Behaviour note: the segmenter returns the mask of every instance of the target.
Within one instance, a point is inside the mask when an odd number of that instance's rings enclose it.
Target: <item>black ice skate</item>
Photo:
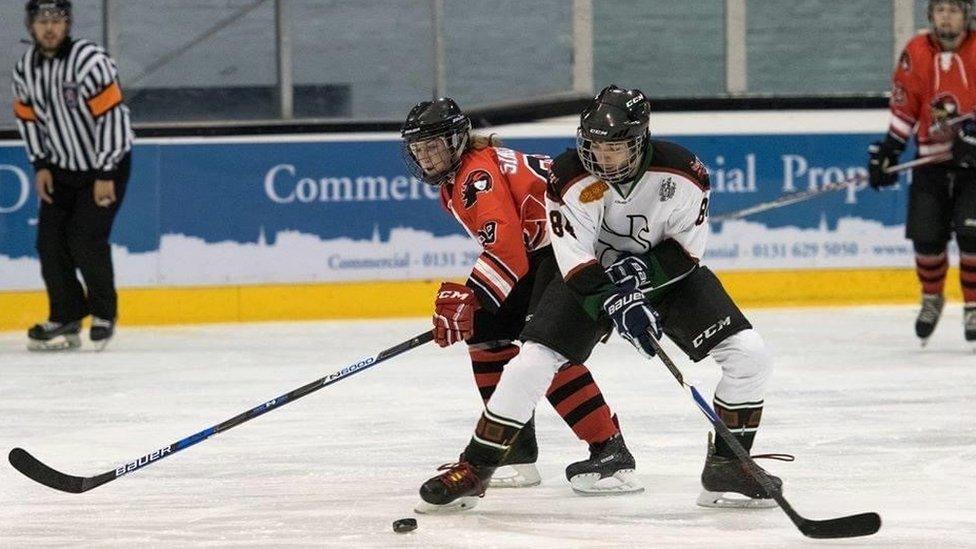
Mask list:
[[[61,323],[47,321],[35,325],[28,330],[29,341],[27,346],[30,351],[52,351],[73,350],[79,348],[81,344],[79,335],[81,327],[80,321]]]
[[[590,459],[573,463],[566,468],[566,475],[574,491],[582,495],[607,495],[643,492],[644,488],[635,475],[636,461],[625,445],[622,435],[619,433],[602,443],[590,445]]]
[[[500,465],[491,478],[490,483],[490,488],[519,488],[535,486],[541,484],[541,476],[535,464],[538,458],[538,448],[533,417],[520,431],[510,450],[505,456]]]
[[[107,346],[114,334],[115,322],[96,317],[93,317],[92,324],[90,330],[90,338],[98,351],[102,351]]]
[[[916,335],[921,339],[921,343],[923,347],[927,344],[927,340],[932,334],[940,318],[945,302],[944,297],[939,294],[923,294],[920,311],[917,318],[915,326]]]
[[[462,454],[459,463],[445,464],[437,469],[443,473],[426,481],[420,488],[420,494],[422,501],[414,508],[417,513],[427,514],[467,510],[476,506],[479,498],[483,497],[495,468],[491,466],[476,466],[466,461]]]
[[[749,473],[738,459],[715,455],[715,447],[709,433],[708,453],[701,477],[703,489],[697,501],[698,506],[720,508],[769,508],[777,505],[762,486]],[[794,456],[784,454],[765,454],[752,456],[754,458],[765,458],[792,461]],[[759,467],[760,471],[768,477],[781,490],[782,480]]]
[[[967,303],[964,308],[964,313],[963,317],[965,338],[973,347],[973,352],[976,353],[976,303]]]

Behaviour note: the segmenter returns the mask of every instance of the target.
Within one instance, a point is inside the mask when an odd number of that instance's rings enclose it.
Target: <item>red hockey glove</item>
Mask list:
[[[478,301],[472,290],[464,285],[448,282],[444,282],[439,289],[436,298],[433,319],[435,342],[442,347],[446,347],[460,341],[464,341],[472,336],[474,331],[474,313],[479,307]]]

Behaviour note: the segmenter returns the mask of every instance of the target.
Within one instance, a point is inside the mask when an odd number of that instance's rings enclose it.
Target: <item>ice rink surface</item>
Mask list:
[[[0,466],[0,547],[256,546],[261,547],[808,547],[947,548],[976,546],[976,426],[976,358],[962,340],[960,305],[951,303],[928,349],[921,350],[912,335],[913,307],[755,310],[748,313],[777,356],[756,451],[795,453],[795,463],[763,462],[784,479],[786,495],[801,514],[816,519],[877,510],[884,520],[881,532],[867,539],[805,540],[780,510],[712,510],[695,506],[708,424],[659,362],[644,361],[619,337],[597,348],[589,364],[621,423],[647,491],[640,495],[597,498],[574,496],[563,475],[564,466],[587,452],[544,400],[538,414],[542,487],[490,491],[474,511],[451,516],[418,516],[412,511],[419,485],[441,464],[455,459],[469,437],[480,409],[466,352],[460,345],[445,351],[428,344],[85,494],[59,493],[22,477],[4,459]],[[104,472],[413,336],[427,328],[426,318],[400,321],[255,324],[144,329],[123,327],[107,353],[27,354],[22,334],[0,333],[0,451],[22,446],[55,468],[84,477]],[[710,396],[719,372],[711,358],[694,365],[669,344],[679,367]],[[420,528],[411,534],[392,533],[392,520],[416,515]]]

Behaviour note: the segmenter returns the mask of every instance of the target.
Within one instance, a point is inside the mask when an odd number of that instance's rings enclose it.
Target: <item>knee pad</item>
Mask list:
[[[914,252],[918,255],[933,256],[940,255],[946,251],[947,243],[945,242],[940,243],[936,242],[925,242],[913,241]]]
[[[729,402],[740,402],[748,400],[761,400],[765,385],[772,371],[772,358],[761,336],[752,328],[737,333],[718,344],[710,353],[722,369],[723,375],[716,392],[717,396]]]

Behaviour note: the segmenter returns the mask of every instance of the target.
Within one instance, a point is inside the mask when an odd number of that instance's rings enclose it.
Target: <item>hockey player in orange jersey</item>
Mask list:
[[[922,303],[915,329],[924,344],[935,328],[944,306],[943,292],[948,268],[947,245],[954,232],[960,251],[960,275],[964,304],[964,333],[966,340],[976,345],[976,120],[954,125],[949,120],[974,111],[976,107],[976,34],[970,30],[974,7],[972,0],[930,0],[928,4],[929,29],[918,34],[906,46],[894,70],[892,95],[890,100],[891,122],[885,140],[871,145],[869,163],[870,184],[875,189],[896,184],[898,175],[884,173],[884,169],[896,163],[912,133],[916,137],[919,157],[952,156],[948,160],[915,168],[909,198],[905,235],[914,242],[917,275],[922,287]]]
[[[545,192],[550,160],[547,156],[526,154],[500,146],[496,138],[471,135],[471,122],[452,98],[421,102],[411,110],[402,128],[404,162],[416,177],[440,189],[442,204],[483,248],[465,284],[444,282],[437,293],[433,319],[435,340],[442,348],[463,341],[467,342],[475,379],[483,400],[487,403],[500,379],[506,364],[519,353],[518,341],[521,330],[550,281],[560,276],[550,245],[546,225]],[[591,458],[568,466],[565,472],[575,491],[590,494],[633,492],[644,490],[634,476],[635,463],[622,438],[616,418],[611,412],[590,372],[583,364],[567,363],[560,369],[547,392],[548,400],[579,438],[589,444]],[[541,482],[535,464],[537,453],[534,423],[530,420],[503,462],[514,470],[495,472],[490,486],[527,486]]]

